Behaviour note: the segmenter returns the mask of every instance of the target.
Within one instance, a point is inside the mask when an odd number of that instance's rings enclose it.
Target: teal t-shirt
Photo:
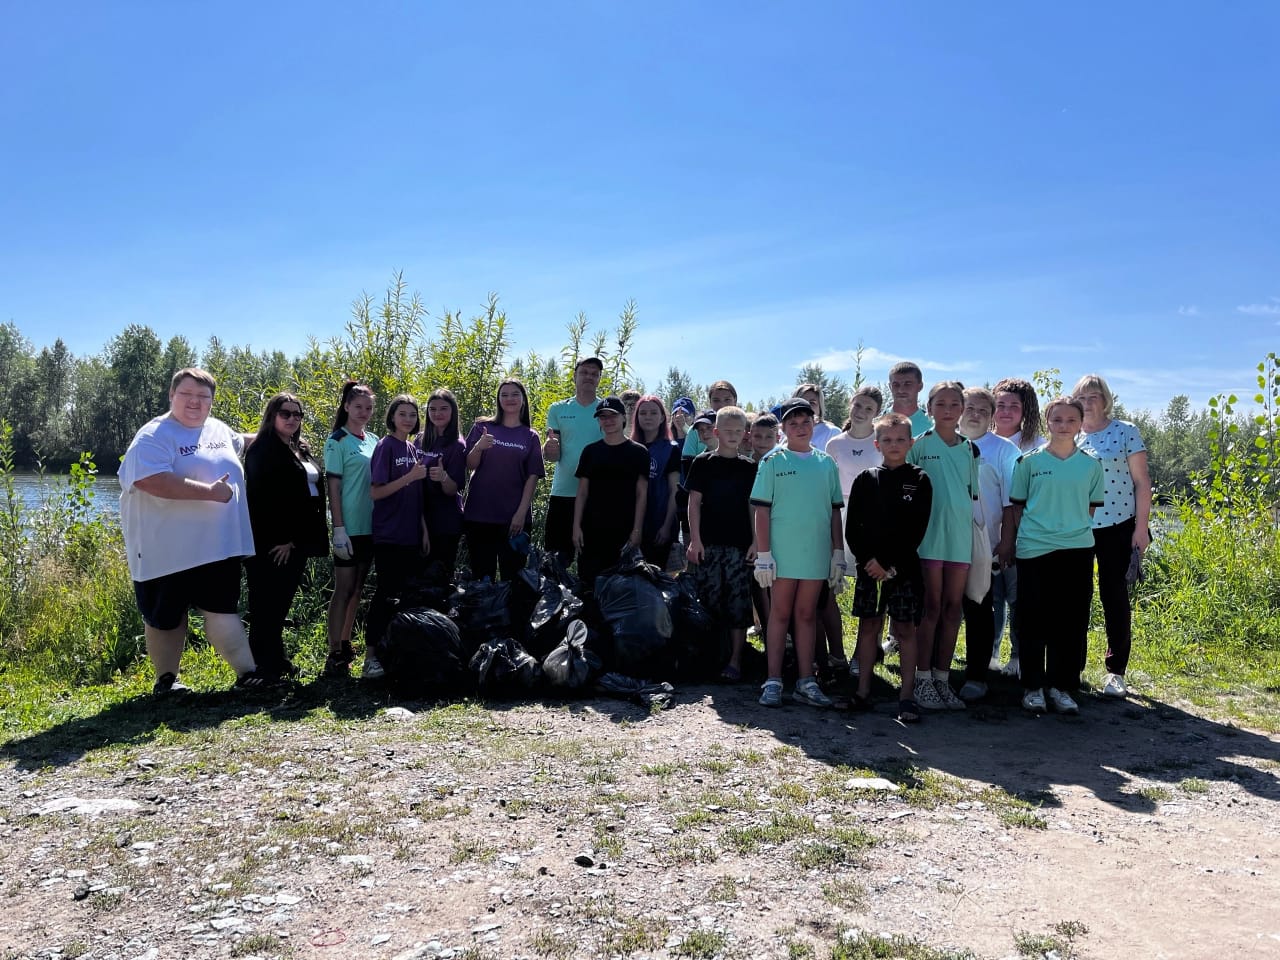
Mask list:
[[[594,416],[598,400],[582,406],[571,397],[549,405],[547,417],[547,429],[558,431],[561,448],[560,460],[556,462],[551,490],[551,496],[575,497],[578,489],[577,469],[582,451],[589,444],[602,438],[598,420]]]
[[[706,451],[707,447],[702,442],[696,428],[690,428],[685,438],[681,455],[682,458],[693,458]]]
[[[770,507],[770,552],[775,559],[778,578],[821,580],[827,579],[833,547],[831,531],[832,509],[844,506],[836,462],[821,451],[813,450],[808,454],[797,454],[784,447],[771,452],[760,461],[750,498],[752,504]]]
[[[379,438],[369,431],[361,439],[340,426],[326,440],[324,447],[324,464],[327,477],[341,477],[341,502],[344,525],[348,536],[372,536],[373,501],[371,495],[370,464]]]
[[[922,559],[967,563],[972,562],[973,544],[973,502],[979,494],[979,470],[975,449],[968,439],[961,437],[954,446],[949,446],[931,428],[916,439],[907,456],[907,462],[919,466],[929,476],[933,492],[931,511],[927,530],[918,552]]]
[[[933,428],[933,424],[932,419],[923,408],[919,407],[910,415],[911,426],[913,437],[919,436]]]
[[[1101,506],[1104,501],[1104,470],[1099,460],[1080,449],[1062,460],[1043,447],[1020,457],[1015,465],[1010,500],[1023,508],[1016,544],[1016,557],[1030,559],[1061,549],[1092,548],[1094,544],[1092,521],[1088,508]]]

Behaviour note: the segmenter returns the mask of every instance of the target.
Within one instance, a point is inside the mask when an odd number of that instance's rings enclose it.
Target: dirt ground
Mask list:
[[[1081,718],[1024,715],[1012,700],[903,727],[884,706],[868,715],[757,707],[751,687],[689,687],[661,713],[607,698],[542,705],[402,705],[316,683],[280,701],[244,701],[216,693],[158,705],[138,700],[0,748],[0,957],[193,958],[230,956],[356,958],[637,956],[826,957],[864,934],[902,934],[920,942],[918,956],[1186,958],[1280,956],[1280,739],[1204,719],[1174,704],[1083,698]],[[69,798],[121,801],[127,808],[90,814],[52,808]],[[858,782],[871,776],[890,781],[867,790]]]

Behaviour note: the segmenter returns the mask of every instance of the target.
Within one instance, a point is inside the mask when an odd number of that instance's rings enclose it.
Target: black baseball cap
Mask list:
[[[706,424],[714,426],[716,419],[716,412],[708,409],[701,412],[696,416],[692,423],[695,427],[701,424]]]
[[[597,418],[606,413],[615,413],[621,416],[625,416],[625,407],[621,400],[615,396],[608,396],[597,403],[594,415]]]
[[[799,413],[806,413],[816,418],[816,413],[812,405],[808,400],[798,397],[793,397],[783,402],[780,406],[778,412],[778,418],[780,422],[784,421],[790,416]]]

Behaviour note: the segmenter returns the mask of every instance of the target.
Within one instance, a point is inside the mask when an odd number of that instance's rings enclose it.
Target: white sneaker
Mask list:
[[[383,667],[377,659],[371,654],[366,654],[361,673],[362,679],[371,680],[381,679],[386,675]]]
[[[963,700],[958,697],[950,685],[949,681],[934,678],[934,684],[935,690],[946,709],[955,711],[968,709]]]
[[[1021,704],[1024,709],[1038,714],[1047,712],[1045,697],[1043,690],[1036,689],[1027,691],[1022,697]]]
[[[1068,715],[1076,715],[1080,712],[1077,702],[1066,692],[1054,688],[1049,688],[1048,693],[1048,699],[1056,712]]]
[[[940,695],[937,682],[931,678],[917,677],[915,684],[914,699],[922,709],[933,711],[939,711],[949,709]]]
[[[1128,688],[1123,675],[1107,674],[1100,694],[1105,697],[1118,699],[1126,697],[1128,692]]]
[[[795,702],[801,703],[820,708],[828,708],[832,706],[832,700],[821,690],[814,677],[806,677],[797,681],[792,697]]]
[[[896,637],[891,634],[886,637],[880,647],[885,655],[899,651],[899,644]]]
[[[959,691],[959,697],[962,701],[969,702],[973,702],[981,699],[987,695],[988,691],[988,684],[977,681],[966,681]]]
[[[1020,664],[1018,658],[1013,657],[1001,667],[1000,671],[1002,675],[1007,677],[1016,678],[1020,677]]]

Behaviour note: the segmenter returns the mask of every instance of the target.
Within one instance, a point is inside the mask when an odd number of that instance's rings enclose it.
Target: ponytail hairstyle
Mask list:
[[[450,405],[451,411],[450,420],[443,432],[438,432],[430,417],[429,413],[424,417],[423,430],[420,442],[421,449],[428,450],[439,441],[450,443],[458,442],[459,436],[459,409],[455,395],[449,390],[445,388],[439,388],[431,393],[423,407],[428,409],[432,401],[439,400],[444,400]]]
[[[850,415],[841,429],[847,432],[852,424],[851,415],[854,400],[863,396],[871,398],[876,403],[876,416],[878,417],[883,409],[884,403],[883,393],[878,386],[871,384],[865,384],[856,389],[850,399]]]
[[[641,396],[637,401],[632,416],[632,430],[631,439],[643,445],[663,439],[671,440],[671,433],[666,408],[661,398],[656,395],[650,394]],[[640,405],[650,403],[656,404],[661,414],[661,419],[652,442],[647,439],[638,422],[637,415]]]
[[[347,380],[343,385],[334,422],[334,431],[344,428],[349,417],[346,407],[354,395],[366,395],[372,400],[376,399],[374,392],[368,384],[355,380]]]

